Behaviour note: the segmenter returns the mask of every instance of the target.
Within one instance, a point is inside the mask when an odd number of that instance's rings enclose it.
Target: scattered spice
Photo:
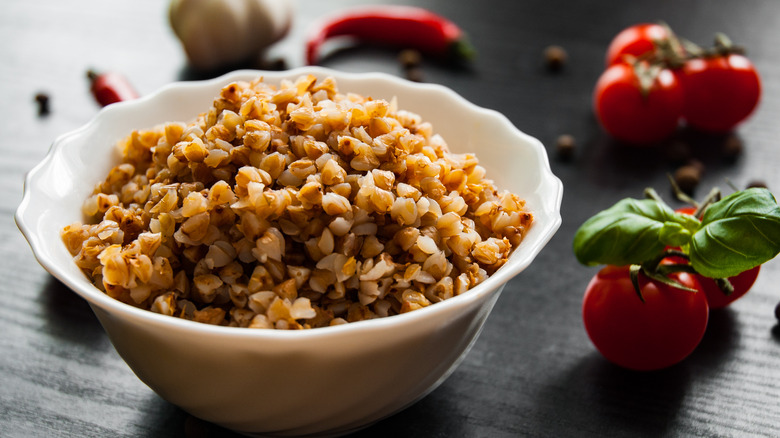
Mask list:
[[[131,100],[137,98],[138,94],[126,78],[121,74],[114,72],[98,73],[92,70],[88,70],[87,75],[90,81],[90,90],[97,101],[102,107],[120,101]]]
[[[412,81],[419,82],[423,82],[423,75],[420,67],[422,62],[422,55],[417,49],[404,49],[399,53],[398,60],[404,72],[406,78]]]
[[[689,195],[693,194],[700,181],[703,170],[702,166],[698,166],[694,161],[693,163],[680,166],[674,173],[673,178],[680,190]]]
[[[335,37],[347,36],[355,39],[359,42],[398,48],[413,48],[424,54],[457,61],[471,60],[474,54],[474,49],[468,42],[465,35],[457,25],[448,19],[423,8],[397,5],[379,5],[381,6],[360,7],[341,12],[330,18],[323,20],[311,30],[307,43],[306,54],[307,63],[313,65],[319,61],[321,46],[328,40]]]
[[[545,62],[547,69],[551,71],[558,71],[562,69],[565,65],[568,59],[568,55],[566,50],[562,47],[557,45],[550,45],[545,48],[543,53]]]
[[[40,92],[36,94],[34,99],[38,106],[38,116],[47,116],[50,112],[50,108],[49,101],[50,103],[50,98],[48,94],[43,92]]]
[[[576,148],[576,143],[575,139],[572,135],[566,134],[562,134],[557,138],[556,145],[556,150],[558,158],[564,161],[568,161],[572,159]]]
[[[775,315],[776,319],[780,320],[780,302],[776,305],[775,310]]]
[[[742,140],[737,135],[731,134],[724,141],[722,148],[722,153],[725,159],[730,160],[735,160],[742,154],[744,147]]]
[[[404,70],[419,67],[422,61],[422,54],[418,50],[414,49],[403,49],[399,54],[399,62]]]
[[[749,182],[746,188],[768,188],[767,183],[761,180],[754,180]]]
[[[697,159],[690,159],[687,164],[693,166],[699,170],[700,174],[703,174],[705,170],[705,164],[701,161]]]

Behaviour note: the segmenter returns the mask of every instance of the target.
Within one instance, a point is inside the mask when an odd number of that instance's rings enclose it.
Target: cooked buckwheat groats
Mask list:
[[[313,328],[393,315],[418,309],[468,291],[502,266],[532,224],[533,218],[517,195],[496,189],[473,154],[451,154],[443,138],[417,114],[397,109],[396,103],[339,91],[332,77],[319,80],[311,74],[274,86],[261,79],[224,86],[210,108],[190,123],[172,122],[152,129],[133,132],[118,144],[123,158],[82,206],[87,224],[75,223],[62,230],[62,238],[77,264],[98,288],[115,299],[143,309],[205,323],[243,327],[289,329]]]

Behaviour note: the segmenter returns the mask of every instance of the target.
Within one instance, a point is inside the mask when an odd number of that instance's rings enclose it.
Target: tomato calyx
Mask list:
[[[664,37],[651,39],[655,50],[646,52],[638,56],[627,54],[623,55],[622,60],[631,66],[639,82],[639,89],[643,98],[647,98],[660,74],[665,68],[676,69],[681,68],[684,64],[686,60],[686,52],[681,41],[666,23],[662,22],[658,23],[665,31]]]
[[[650,279],[664,284],[672,288],[692,292],[697,292],[699,291],[684,285],[670,276],[670,274],[683,272],[692,273],[696,273],[689,264],[683,263],[664,264],[663,262],[667,257],[682,254],[679,250],[668,250],[655,260],[641,264],[633,264],[629,266],[630,279],[635,291],[642,302],[646,302],[641,291],[641,286],[639,282],[639,274],[641,273]]]
[[[697,291],[681,284],[670,277],[670,274],[684,272],[692,274],[699,274],[690,264],[690,259],[687,253],[675,248],[671,248],[666,250],[656,259],[641,265],[632,265],[630,270],[632,282],[641,300],[642,298],[638,281],[638,274],[640,271],[649,278],[665,284],[671,287],[697,293]],[[726,296],[730,296],[734,291],[734,287],[728,278],[712,278],[720,291]]]
[[[722,57],[727,57],[732,54],[745,55],[746,51],[744,47],[740,46],[734,44],[730,37],[724,33],[719,32],[715,34],[713,46],[708,48],[703,48],[690,41],[684,41],[685,50],[688,54],[686,59]]]
[[[631,66],[639,84],[639,90],[643,99],[647,99],[651,91],[663,68],[663,66],[659,63],[650,63],[640,58],[635,58],[627,55],[626,60]]]
[[[690,52],[687,49],[688,45],[693,44],[686,40],[679,38],[666,23],[660,21],[659,25],[665,28],[666,32],[666,37],[661,39],[654,40],[654,44],[656,48],[655,53],[656,62],[670,69],[678,69],[682,67],[686,61]]]

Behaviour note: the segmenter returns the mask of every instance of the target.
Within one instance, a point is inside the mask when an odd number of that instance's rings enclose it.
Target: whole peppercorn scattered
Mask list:
[[[753,180],[748,183],[746,188],[768,188],[766,182],[759,180]]]
[[[705,164],[701,161],[697,159],[691,159],[689,160],[688,160],[687,164],[696,168],[701,173],[699,174],[703,174],[705,170]]]
[[[49,95],[43,92],[40,92],[36,94],[34,99],[38,106],[38,116],[44,116],[50,114],[50,99]]]
[[[564,161],[568,161],[572,159],[576,148],[576,143],[575,139],[572,135],[566,134],[562,134],[557,138],[556,145],[556,150],[558,158]]]
[[[407,69],[417,67],[421,64],[422,60],[422,56],[420,52],[414,49],[403,49],[399,54],[398,58],[400,65],[401,63],[402,68]]]
[[[548,70],[553,71],[558,71],[562,69],[565,65],[568,59],[568,55],[566,50],[562,47],[557,45],[550,45],[545,48],[543,52],[545,64]]]
[[[422,70],[420,68],[422,61],[422,55],[418,50],[412,49],[406,49],[399,52],[398,60],[402,68],[407,79],[416,82],[422,82],[423,78]]]
[[[736,160],[742,153],[744,148],[742,140],[736,135],[729,135],[724,141],[722,148],[722,153],[724,158],[730,161]]]
[[[775,315],[776,319],[780,320],[780,302],[776,305],[775,310]]]
[[[687,164],[679,167],[674,173],[673,178],[678,187],[685,193],[691,196],[698,185],[701,179],[702,169],[695,164]]]

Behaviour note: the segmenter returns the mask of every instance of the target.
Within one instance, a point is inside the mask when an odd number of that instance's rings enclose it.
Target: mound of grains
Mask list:
[[[62,238],[77,264],[100,290],[119,301],[155,312],[205,323],[243,327],[289,329],[313,328],[393,315],[418,309],[468,291],[504,264],[534,220],[517,195],[496,190],[473,154],[450,154],[444,140],[418,115],[396,108],[396,103],[340,92],[332,77],[321,80],[309,75],[272,86],[261,79],[224,86],[208,111],[189,124],[173,122],[148,130],[134,132],[118,143],[123,159],[95,189],[83,206],[87,224],[75,223],[62,230]]]

